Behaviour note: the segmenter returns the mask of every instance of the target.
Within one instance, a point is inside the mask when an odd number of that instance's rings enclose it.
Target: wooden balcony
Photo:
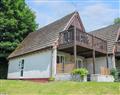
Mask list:
[[[79,29],[76,29],[76,37],[74,33],[75,33],[75,32],[73,28],[62,32],[60,32],[59,40],[59,44],[58,48],[59,50],[66,49],[68,51],[69,49],[68,48],[72,47],[76,44],[73,44],[76,42],[77,47],[77,51],[80,51],[80,53],[86,52],[90,52],[90,50],[95,50],[97,52],[105,54],[107,53],[107,42],[103,40],[88,33],[80,31]]]
[[[119,52],[120,54],[120,41],[116,43],[116,52]]]
[[[116,57],[120,58],[120,42],[119,40],[116,44],[116,48],[115,53]]]

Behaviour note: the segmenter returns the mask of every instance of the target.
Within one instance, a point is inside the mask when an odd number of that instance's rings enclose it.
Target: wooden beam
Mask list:
[[[95,50],[93,48],[93,74],[95,74]]]
[[[109,68],[108,57],[108,52],[106,55],[106,61],[107,65],[106,63],[107,67],[108,68]]]
[[[108,54],[107,43],[106,45],[106,53],[107,51],[106,58],[106,65],[108,69],[109,67],[108,58]]]
[[[94,41],[94,37],[92,35],[92,42],[93,52],[92,56],[93,54],[93,74],[95,74],[95,54]]]
[[[62,71],[64,74],[64,61],[62,64]]]
[[[76,54],[80,55],[81,54],[82,55],[92,53],[92,50],[87,50],[85,51],[81,51],[78,53]]]
[[[75,66],[77,69],[77,65],[76,61],[77,57],[77,53],[76,42],[76,23],[75,25],[76,22],[74,20],[74,60]],[[75,17],[76,17],[76,16],[75,15]]]
[[[74,43],[72,42],[68,44],[59,45],[58,49],[60,50],[65,49],[72,47],[73,47]]]

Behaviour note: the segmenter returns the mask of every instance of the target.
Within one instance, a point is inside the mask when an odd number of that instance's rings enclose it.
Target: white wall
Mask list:
[[[111,75],[104,75],[96,74],[92,74],[91,77],[91,81],[102,82],[114,82],[114,77]]]
[[[100,74],[101,68],[102,67],[107,67],[107,63],[106,56],[102,57],[96,57],[95,70],[96,74]],[[77,57],[77,58],[81,58],[83,60],[83,64],[85,68],[86,67],[91,75],[92,73],[93,75],[93,58],[86,58],[78,56]],[[64,55],[65,57],[65,59],[66,63],[70,63],[70,62],[74,63],[74,56],[71,56],[70,54],[58,51],[58,55]],[[110,69],[115,67],[115,59],[113,55],[109,55],[111,56],[108,56],[108,60],[109,68]]]
[[[100,68],[103,67],[107,67],[107,64],[106,57],[96,57],[95,68],[95,70],[96,74],[100,74]],[[91,75],[92,73],[93,75],[93,59],[92,58],[88,58],[87,60],[86,58],[86,64],[87,68]],[[108,57],[108,61],[109,69],[116,67],[113,65],[115,64],[114,61],[115,63],[114,56],[112,55]]]
[[[114,55],[110,55],[108,58],[109,66],[110,69],[115,68],[116,68],[115,63],[115,56]]]
[[[69,53],[65,53],[65,52],[58,51],[57,54],[57,55],[61,55],[65,56],[65,63],[74,63],[74,55],[70,55]],[[81,59],[81,61],[84,61],[84,57],[80,56],[77,56],[77,59]],[[84,65],[83,63],[82,65]]]
[[[107,57],[96,57],[96,58],[95,62],[96,60],[95,64],[95,72],[96,74],[100,74],[100,68],[103,67],[107,67],[106,58]],[[93,59],[91,58],[86,59],[87,61],[87,68],[91,75],[93,72]]]
[[[92,58],[88,58],[87,60],[86,58],[86,67],[89,73],[89,74],[93,74],[93,62]]]
[[[50,68],[51,64],[52,60],[51,62],[52,56],[52,51],[50,50],[46,50],[44,51],[35,53],[19,57],[14,58],[9,60],[9,65],[8,74],[8,78],[20,78],[20,68],[19,63],[23,58],[24,60],[24,71],[23,78],[46,78],[50,77]]]

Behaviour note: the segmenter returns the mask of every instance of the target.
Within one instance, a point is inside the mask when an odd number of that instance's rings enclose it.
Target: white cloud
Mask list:
[[[97,5],[93,5],[85,7],[84,12],[82,14],[87,16],[87,15],[92,17],[97,18],[100,16],[104,17],[105,16],[109,16],[107,15],[112,16],[116,16],[113,14],[119,11],[115,9],[113,9],[105,5],[101,4],[95,4]]]
[[[89,27],[89,29],[87,29],[87,31],[94,30],[101,27],[112,24],[114,19],[115,18],[119,16],[118,14],[120,13],[118,12],[119,10],[111,8],[109,6],[102,4],[93,4],[95,5],[91,5],[87,6],[80,12],[84,21],[83,21],[86,27]]]
[[[39,27],[45,26],[46,25],[58,19],[59,19],[64,16],[74,11],[75,9],[73,8],[75,7],[70,4],[71,3],[63,2],[56,2],[58,1],[54,2],[48,2],[50,3],[46,2],[48,3],[44,2],[40,2],[37,0],[34,2],[33,1],[34,5],[37,5],[34,7],[38,7],[36,9],[31,7],[35,12],[36,14],[36,20],[38,24],[39,22]]]
[[[114,19],[115,18],[119,16],[119,12],[120,10],[113,8],[108,4],[104,3],[104,4],[99,0],[99,2],[94,2],[94,0],[89,0],[89,2],[76,2],[74,1],[73,3],[69,2],[64,2],[65,1],[63,0],[63,2],[60,2],[60,0],[59,1],[53,0],[53,2],[52,2],[49,0],[27,0],[31,6],[30,6],[36,13],[36,17],[37,15],[36,21],[39,23],[40,27],[41,27],[48,24],[49,23],[54,21],[72,12],[77,9],[79,12],[82,19],[84,25],[87,31],[89,31],[97,29],[107,25],[112,24],[112,23]]]
[[[36,21],[39,25],[38,29],[40,27],[42,27],[46,25],[52,21],[54,21],[54,19],[50,16],[48,14],[42,13],[38,11],[36,13]]]

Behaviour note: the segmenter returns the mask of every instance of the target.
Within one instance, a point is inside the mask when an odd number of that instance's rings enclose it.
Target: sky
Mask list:
[[[113,24],[115,18],[120,17],[120,0],[26,0],[27,5],[29,6],[31,10],[35,12],[36,17],[36,21],[39,25],[39,29],[40,28],[52,22],[57,20],[66,15],[75,11],[78,11],[80,15],[82,22],[85,28],[86,32],[88,32]]]

